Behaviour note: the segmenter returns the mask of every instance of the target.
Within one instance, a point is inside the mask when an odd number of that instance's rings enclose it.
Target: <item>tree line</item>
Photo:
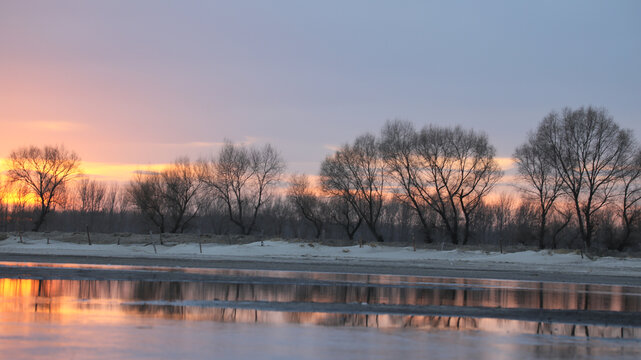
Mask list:
[[[631,131],[619,127],[604,108],[584,107],[548,113],[513,154],[519,180],[513,192],[498,194],[493,190],[505,174],[496,160],[496,151],[484,133],[456,126],[427,125],[419,129],[409,121],[389,120],[377,134],[366,133],[343,145],[322,161],[318,177],[298,173],[285,178],[285,161],[273,145],[251,146],[226,142],[216,154],[208,159],[179,158],[160,171],[137,171],[126,185],[109,184],[82,176],[79,155],[60,146],[30,147],[15,150],[9,156],[6,180],[0,188],[0,230],[53,229],[77,231],[84,226],[107,232],[188,232],[335,239],[343,241],[393,241],[447,244],[454,246],[471,244],[516,245],[547,247],[630,249],[639,247],[641,211],[641,151]]]

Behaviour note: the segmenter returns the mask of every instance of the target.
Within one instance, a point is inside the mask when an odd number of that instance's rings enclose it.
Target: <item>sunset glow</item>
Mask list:
[[[158,172],[169,165],[168,163],[158,164],[122,164],[108,163],[92,162],[82,161],[81,166],[82,176],[85,176],[94,179],[107,182],[127,183],[137,171],[147,171]],[[0,159],[0,174],[5,173],[9,168],[8,159]]]
[[[109,184],[125,185],[132,179],[136,172],[141,171],[160,172],[170,164],[149,164],[145,165],[137,164],[117,164],[111,163],[89,162],[83,161],[80,167],[81,174],[76,179],[85,177]],[[2,192],[3,197],[0,201],[11,205],[23,202],[26,204],[39,205],[39,200],[30,192],[20,195],[17,189],[9,186],[8,189]],[[6,173],[10,166],[7,159],[0,159],[0,185],[10,185],[2,182],[8,181]]]
[[[145,164],[121,163],[107,163],[86,161],[82,161],[80,168],[82,172],[81,177],[85,177],[107,183],[114,183],[122,185],[126,185],[138,171],[144,171],[159,172],[171,164],[167,163]],[[502,193],[515,194],[517,189],[514,185],[519,181],[514,172],[514,159],[510,158],[497,158],[496,160],[505,174],[497,185],[495,191],[488,196],[487,200],[491,203],[496,201]],[[10,204],[14,204],[22,201],[33,204],[37,204],[37,200],[30,194],[25,198],[20,196],[15,190],[5,192],[3,200]],[[321,194],[320,180],[320,176],[316,174],[309,175],[311,190],[318,194]],[[289,172],[283,175],[281,187],[276,192],[281,195],[286,195],[286,188],[292,172]],[[6,177],[6,173],[9,168],[8,159],[0,159],[0,182]]]
[[[6,157],[14,149],[28,145],[63,144],[80,155],[89,173],[120,182],[139,166],[168,163],[180,156],[210,157],[226,138],[234,142],[272,143],[282,153],[292,173],[318,174],[320,162],[340,145],[365,132],[377,133],[386,120],[401,118],[414,122],[418,128],[429,124],[462,127],[486,132],[500,159],[509,159],[515,148],[550,110],[591,104],[608,108],[612,116],[624,127],[641,133],[639,94],[641,51],[633,45],[640,30],[635,4],[576,8],[546,4],[475,5],[424,3],[405,7],[381,4],[368,7],[372,14],[363,17],[360,5],[316,4],[242,5],[229,3],[201,4],[190,6],[148,6],[145,1],[120,7],[116,2],[75,4],[72,8],[43,2],[37,8],[15,1],[0,8],[0,83],[0,157]],[[595,54],[583,39],[599,39],[605,50]],[[613,26],[593,27],[607,17]],[[500,16],[508,7],[514,13],[508,18]],[[381,17],[390,23],[380,32]],[[531,22],[534,15],[546,20]],[[137,15],[146,14],[143,24]],[[554,57],[539,55],[552,52]]]
[[[82,166],[83,172],[85,176],[103,181],[111,181],[124,183],[129,181],[136,172],[141,171],[146,171],[159,172],[170,164],[150,164],[146,165],[136,164],[120,164],[91,162],[83,162]]]

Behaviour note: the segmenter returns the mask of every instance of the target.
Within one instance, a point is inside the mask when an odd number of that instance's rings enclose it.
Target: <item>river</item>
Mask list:
[[[193,359],[209,358],[224,359],[256,358],[265,359],[355,359],[420,358],[443,359],[457,358],[498,359],[504,358],[539,359],[579,357],[584,358],[640,358],[641,351],[641,287],[588,284],[415,276],[351,274],[314,272],[181,268],[2,262],[0,266],[0,347],[4,359],[64,358]]]

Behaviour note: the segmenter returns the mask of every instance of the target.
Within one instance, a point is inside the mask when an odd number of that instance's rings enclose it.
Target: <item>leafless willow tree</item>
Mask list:
[[[460,127],[450,128],[427,126],[421,130],[417,142],[417,161],[414,190],[416,198],[420,198],[421,203],[429,207],[439,215],[450,237],[453,244],[458,244],[461,237],[464,245],[468,242],[472,215],[481,203],[483,199],[492,189],[502,176],[502,172],[495,160],[495,149],[489,142],[486,135],[477,133],[471,130],[464,130]]]
[[[51,212],[55,204],[62,204],[65,199],[65,188],[70,181],[80,174],[80,158],[75,152],[69,151],[62,146],[46,146],[42,148],[31,146],[12,151],[9,157],[9,164],[8,177],[14,182],[24,185],[35,198],[39,206],[39,211],[33,226],[33,231],[38,231],[44,222],[47,214]]]
[[[296,211],[292,208],[292,204],[283,196],[273,196],[268,203],[265,204],[264,213],[270,214],[265,218],[268,225],[264,227],[272,230],[272,234],[281,238],[285,236],[285,231],[292,218],[292,214]]]
[[[80,212],[80,216],[86,220],[86,224],[82,224],[93,228],[94,217],[103,210],[103,206],[107,189],[107,187],[104,183],[91,179],[85,177],[76,183],[75,193],[76,197],[77,207]]]
[[[339,226],[346,234],[349,240],[354,240],[355,235],[362,223],[362,219],[349,202],[348,203],[344,197],[334,196],[329,198],[328,207],[328,216],[331,221]]]
[[[128,192],[132,201],[145,217],[158,228],[161,233],[167,230],[172,233],[183,232],[191,220],[196,216],[202,205],[199,195],[202,185],[199,180],[197,170],[188,158],[180,158],[159,172],[138,172],[129,184]]]
[[[542,250],[545,246],[545,241],[546,227],[549,213],[552,211],[556,200],[562,193],[563,182],[559,172],[550,160],[546,150],[547,144],[544,135],[537,133],[530,133],[527,142],[518,147],[513,155],[516,162],[518,172],[522,181],[519,187],[525,194],[528,198],[537,203],[538,207],[539,228],[538,231],[538,247]]]
[[[202,184],[199,179],[197,168],[187,157],[180,157],[160,173],[165,191],[164,196],[170,217],[172,220],[170,232],[183,232],[189,223],[199,212],[203,204],[199,197],[201,193]]]
[[[334,196],[342,197],[354,210],[365,223],[377,241],[384,242],[383,236],[377,228],[382,208],[385,188],[385,177],[384,164],[380,156],[379,146],[374,136],[370,134],[358,136],[353,145],[344,145],[333,155],[326,158],[321,165],[321,182],[323,190]]]
[[[399,200],[412,208],[415,212],[421,224],[425,238],[425,242],[432,243],[431,235],[432,227],[428,212],[432,210],[426,205],[420,187],[425,185],[420,177],[422,172],[426,171],[425,164],[421,164],[417,152],[418,134],[412,123],[407,121],[396,120],[387,122],[381,132],[381,154],[387,168],[388,173],[391,179],[391,188]]]
[[[27,185],[21,182],[16,182],[7,177],[4,183],[4,189],[6,196],[5,200],[6,210],[5,219],[7,228],[11,225],[15,229],[19,231],[25,231],[28,223],[33,223],[33,216],[30,214],[32,206],[28,205],[33,201],[33,196],[30,189]]]
[[[290,184],[287,193],[287,198],[303,217],[313,225],[315,230],[315,237],[320,238],[325,225],[327,221],[328,205],[323,200],[311,187],[309,177],[305,175],[292,175],[290,178]]]
[[[621,129],[607,113],[605,109],[586,107],[575,110],[567,108],[560,113],[552,112],[544,118],[537,131],[545,145],[545,152],[562,179],[565,192],[574,205],[579,231],[585,247],[590,249],[595,231],[594,215],[611,201],[617,184],[623,175],[625,166],[633,152],[634,145],[630,131]]]
[[[563,233],[568,231],[572,226],[573,222],[575,219],[575,212],[574,205],[568,201],[562,202],[561,201],[553,207],[553,211],[549,214],[548,227],[550,231],[552,248],[556,250],[559,246],[559,241]]]
[[[499,244],[500,252],[503,253],[503,248],[506,244],[506,241],[509,240],[507,236],[507,228],[514,224],[515,199],[512,195],[504,193],[499,195],[498,199],[491,207],[493,220],[492,220]]]
[[[137,171],[134,175],[128,186],[127,191],[131,202],[151,223],[157,227],[160,233],[164,233],[166,229],[166,225],[168,213],[167,204],[164,197],[164,191],[162,181],[159,173],[150,171]]]
[[[6,182],[4,177],[0,174],[0,226],[3,231],[7,231],[9,216],[9,201],[10,185]]]
[[[459,127],[451,128],[428,126],[417,132],[410,122],[397,120],[386,124],[381,133],[381,151],[396,194],[399,199],[414,210],[423,228],[426,243],[432,241],[430,233],[434,225],[430,218],[430,212],[437,213],[453,243],[458,244],[461,237],[464,244],[468,242],[472,217],[474,212],[501,177],[502,173],[494,158],[495,150],[489,143],[486,135],[464,130]]]
[[[633,228],[638,225],[641,219],[641,150],[637,150],[635,156],[631,157],[625,167],[621,179],[621,195],[622,199],[620,207],[620,213],[623,223],[624,233],[618,248],[620,252],[631,245],[630,238]]]
[[[118,183],[112,183],[107,186],[104,201],[104,211],[112,217],[117,210],[122,210],[123,202],[121,189]]]
[[[229,219],[238,226],[243,234],[250,234],[254,229],[259,212],[264,203],[268,201],[274,187],[280,179],[285,168],[284,161],[276,149],[268,144],[259,148],[249,148],[242,145],[236,145],[230,142],[225,142],[217,158],[201,162],[201,179],[207,186],[215,198],[219,199],[225,206]]]
[[[84,178],[77,182],[76,190],[79,203],[79,210],[83,213],[96,213],[102,210],[107,190],[106,184],[89,178]]]

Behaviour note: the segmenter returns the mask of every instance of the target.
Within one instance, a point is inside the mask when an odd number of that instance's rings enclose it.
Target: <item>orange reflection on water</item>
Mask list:
[[[0,313],[12,313],[24,321],[54,321],[58,323],[65,323],[69,321],[81,321],[87,323],[99,320],[104,323],[119,323],[127,313],[122,311],[118,304],[111,301],[101,301],[99,297],[89,302],[90,297],[80,297],[74,294],[98,295],[93,290],[85,289],[81,281],[57,280],[13,279],[0,279]]]
[[[193,268],[170,268],[135,266],[21,263],[1,262],[1,266],[12,266],[126,270],[151,272],[155,274],[165,272],[208,275],[213,279],[227,278],[228,282],[161,282],[152,283],[140,281],[128,282],[102,281],[69,281],[67,286],[75,285],[65,290],[56,290],[58,285],[49,285],[57,296],[71,296],[94,299],[129,299],[162,300],[167,298],[185,300],[255,301],[290,302],[391,304],[421,306],[464,306],[502,308],[521,308],[571,310],[591,310],[641,312],[641,290],[637,287],[596,285],[568,283],[545,283],[522,281],[418,277],[408,276],[348,274]],[[252,281],[232,280],[237,279],[254,279]],[[277,279],[289,279],[286,283]]]
[[[502,296],[497,288],[490,289],[490,295],[476,297],[465,292],[471,289],[439,290],[433,293],[425,293],[425,289],[414,288],[335,286],[235,283],[124,281],[108,280],[66,280],[0,279],[0,313],[14,313],[23,321],[75,322],[130,323],[133,316],[194,321],[210,321],[240,323],[286,323],[331,326],[355,326],[359,327],[470,330],[479,330],[506,333],[554,334],[559,335],[637,338],[641,337],[641,329],[601,326],[562,324],[491,318],[474,318],[454,316],[404,315],[395,314],[322,312],[314,311],[314,304],[330,303],[339,304],[387,304],[420,306],[424,304],[445,304],[457,306],[494,306],[497,301],[504,305],[530,303],[511,298],[520,297],[519,293]],[[306,311],[296,311],[296,306],[289,311],[230,307],[236,302],[253,302],[262,303],[310,304]],[[546,298],[545,292],[541,290],[542,298],[534,298],[533,302],[538,304],[553,303],[554,292]],[[226,301],[224,306],[210,306],[216,301]],[[569,304],[562,298],[556,307]],[[598,297],[585,303],[599,304]],[[576,298],[570,295],[570,305]],[[618,308],[622,302],[614,302]],[[605,306],[608,301],[600,300]]]
[[[0,279],[0,296],[5,297],[14,297],[19,296],[23,297],[28,296],[34,296],[34,287],[36,284],[36,280],[26,279]]]

